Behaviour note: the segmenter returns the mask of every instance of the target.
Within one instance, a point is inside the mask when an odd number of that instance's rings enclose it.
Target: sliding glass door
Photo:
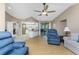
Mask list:
[[[45,36],[47,31],[49,28],[49,23],[41,23],[41,35],[44,36]]]

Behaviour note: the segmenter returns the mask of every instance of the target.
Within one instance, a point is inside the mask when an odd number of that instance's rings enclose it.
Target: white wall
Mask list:
[[[76,33],[79,32],[79,4],[77,4],[71,7],[59,16],[55,19],[54,18],[53,24],[55,24],[56,29],[57,29],[59,34],[62,35],[63,33],[63,28],[61,23],[59,22],[62,20],[67,19],[67,25],[71,31],[72,32]]]
[[[0,31],[4,31],[5,29],[5,4],[4,3],[0,3]]]

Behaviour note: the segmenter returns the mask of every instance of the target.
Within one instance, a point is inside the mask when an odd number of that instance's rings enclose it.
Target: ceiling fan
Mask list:
[[[44,6],[43,10],[39,11],[40,10],[35,10],[33,11],[38,12],[42,13],[38,15],[40,16],[44,15],[47,16],[48,16],[48,13],[52,13],[57,11],[51,10],[52,11],[47,11],[49,6],[47,5],[45,4],[47,3],[43,3],[43,7]]]

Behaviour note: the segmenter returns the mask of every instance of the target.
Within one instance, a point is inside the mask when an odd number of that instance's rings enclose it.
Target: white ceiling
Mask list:
[[[48,10],[50,11],[51,10],[56,10],[56,12],[48,14],[48,16],[37,16],[41,13],[34,12],[34,10],[42,10],[43,8],[43,7],[42,3],[7,3],[6,6],[6,12],[13,16],[14,16],[20,19],[25,19],[29,17],[33,17],[38,20],[41,21],[50,21],[54,19],[63,12],[71,6],[74,4],[70,3],[47,3],[49,6]]]

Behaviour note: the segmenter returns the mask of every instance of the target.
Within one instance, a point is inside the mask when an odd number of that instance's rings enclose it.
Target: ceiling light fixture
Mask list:
[[[43,14],[41,15],[46,15],[48,13],[45,11],[41,13]]]

